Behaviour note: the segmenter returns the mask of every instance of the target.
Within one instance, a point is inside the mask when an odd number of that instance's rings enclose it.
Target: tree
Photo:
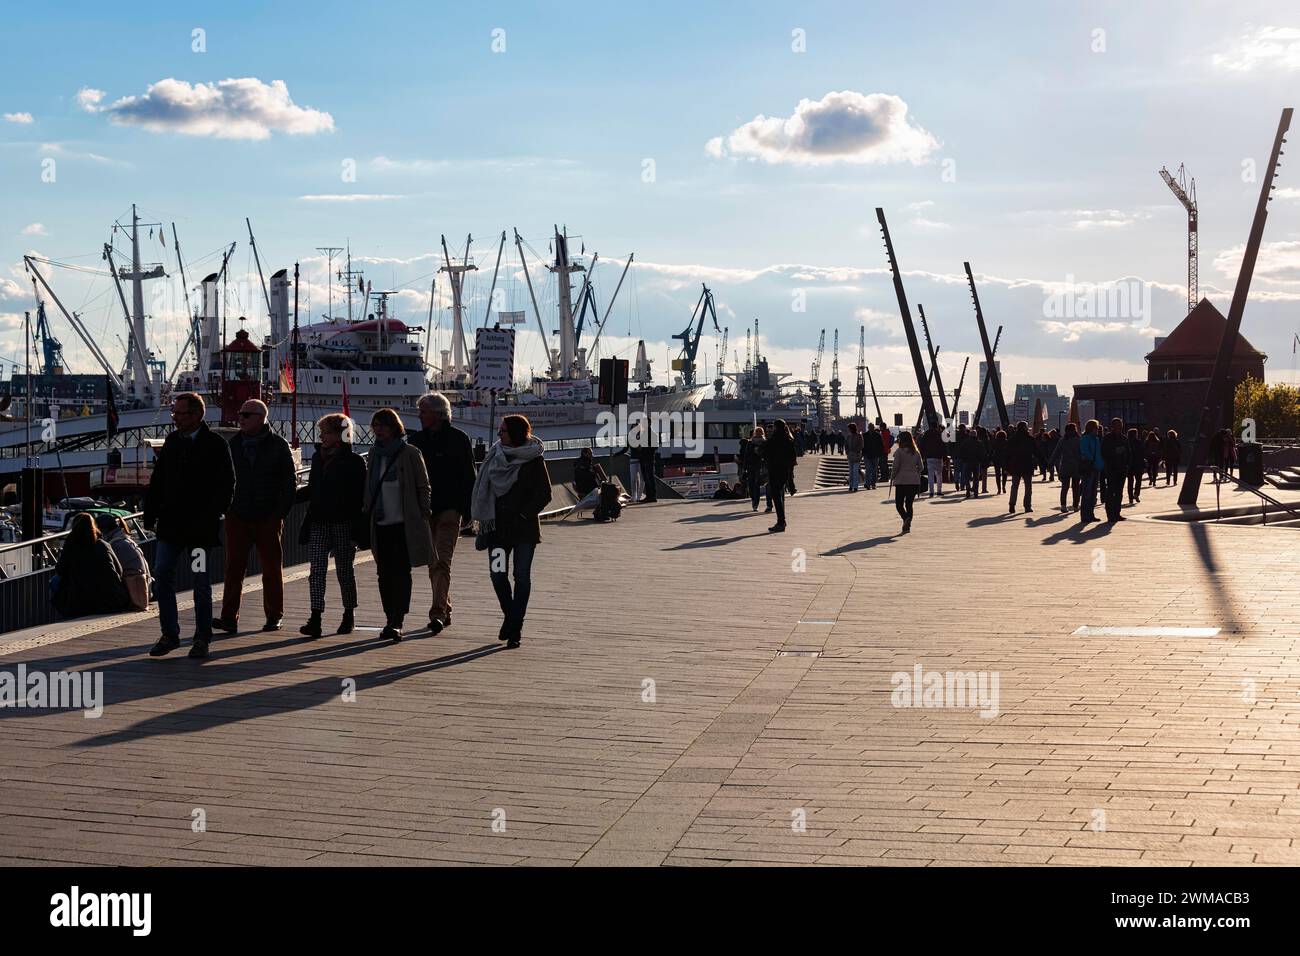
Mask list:
[[[1294,386],[1283,384],[1269,385],[1248,375],[1236,388],[1234,398],[1236,415],[1235,430],[1241,431],[1243,419],[1253,419],[1255,423],[1255,433],[1260,440],[1300,437],[1300,390]]]

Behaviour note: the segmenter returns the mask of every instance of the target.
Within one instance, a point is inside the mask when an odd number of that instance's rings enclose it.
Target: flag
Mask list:
[[[343,384],[342,407],[343,414],[349,418],[351,418],[349,401],[348,384],[349,375],[345,372],[343,376]]]
[[[106,408],[106,429],[109,440],[117,434],[119,422],[119,415],[116,404],[112,381],[110,377],[105,376],[107,401]]]
[[[291,393],[296,391],[296,386],[292,367],[287,361],[282,364],[280,374],[280,391],[283,393]]]

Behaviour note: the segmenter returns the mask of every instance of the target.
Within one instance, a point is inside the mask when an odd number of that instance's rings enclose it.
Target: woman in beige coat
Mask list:
[[[421,452],[406,442],[404,427],[394,409],[385,408],[376,412],[370,423],[376,440],[370,454],[365,496],[365,509],[370,526],[372,551],[376,565],[379,589],[386,620],[381,636],[398,643],[402,638],[402,622],[409,608],[412,587],[411,568],[430,564],[433,550],[429,521],[431,488]]]

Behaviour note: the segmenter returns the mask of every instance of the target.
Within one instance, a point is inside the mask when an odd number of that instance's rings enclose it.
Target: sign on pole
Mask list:
[[[513,385],[513,364],[515,333],[513,329],[491,329],[479,327],[476,331],[476,344],[472,371],[474,388],[494,391],[507,390]]]
[[[497,325],[517,325],[526,324],[526,315],[525,311],[498,311]]]

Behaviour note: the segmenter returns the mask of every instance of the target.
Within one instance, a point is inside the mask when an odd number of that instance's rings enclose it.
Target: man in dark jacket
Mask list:
[[[1024,511],[1028,513],[1032,512],[1032,489],[1035,466],[1045,466],[1045,461],[1039,444],[1029,432],[1027,421],[1019,421],[1009,436],[1007,446],[1007,470],[1011,478],[1009,506],[1009,513],[1015,513],[1019,484],[1024,483]]]
[[[1111,423],[1111,429],[1101,442],[1101,454],[1105,466],[1106,488],[1104,503],[1108,522],[1126,520],[1121,511],[1129,460],[1129,448],[1127,438],[1124,432],[1122,419],[1114,418]]]
[[[208,550],[217,545],[221,518],[231,503],[235,479],[228,443],[210,431],[203,421],[205,407],[201,396],[188,392],[175,395],[171,412],[176,430],[169,435],[157,455],[143,507],[145,529],[156,531],[155,586],[162,635],[150,651],[151,656],[162,656],[179,646],[179,625],[175,587],[177,562],[186,560],[194,571],[193,586],[196,626],[189,657],[206,658],[211,637],[212,607],[210,578],[207,570]]]
[[[451,622],[450,569],[462,522],[469,516],[472,492],[476,476],[473,451],[467,433],[451,425],[451,408],[449,400],[439,392],[430,392],[420,398],[417,408],[422,426],[421,432],[408,436],[409,442],[421,452],[427,470],[431,491],[430,521],[433,552],[428,568],[432,592],[429,626],[431,633],[436,635]]]
[[[874,423],[869,423],[863,440],[863,454],[866,478],[866,487],[870,490],[874,490],[880,475],[880,462],[884,455],[884,447],[882,438]]]
[[[272,432],[267,422],[268,407],[261,400],[251,399],[243,404],[239,413],[239,432],[230,439],[230,451],[236,478],[234,496],[225,523],[226,558],[223,603],[220,617],[213,621],[213,628],[233,633],[237,631],[243,581],[246,574],[250,547],[256,547],[261,567],[265,621],[262,631],[280,631],[283,614],[283,575],[282,536],[284,520],[294,504],[296,485],[294,461],[288,443]]]

